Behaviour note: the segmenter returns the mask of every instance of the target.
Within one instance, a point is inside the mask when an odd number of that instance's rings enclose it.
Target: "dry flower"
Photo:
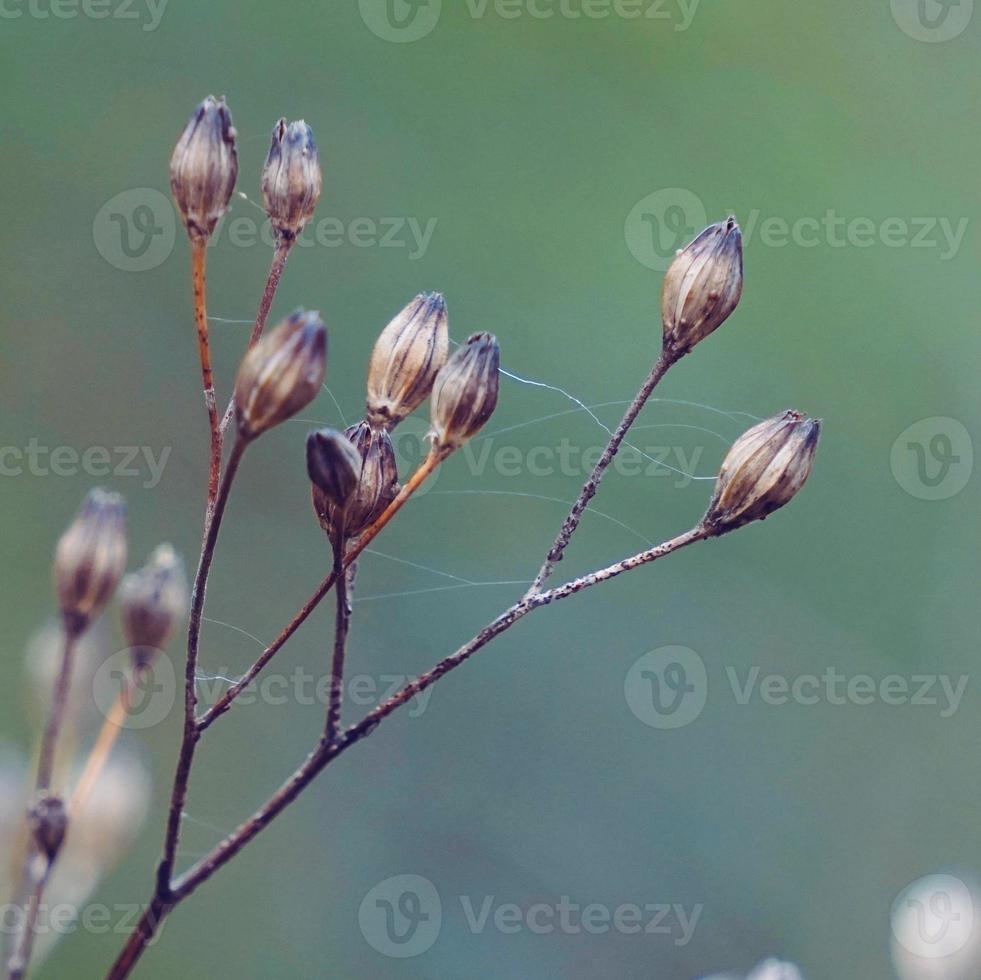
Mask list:
[[[262,173],[261,184],[264,205],[274,230],[280,238],[290,241],[296,238],[313,215],[322,190],[322,173],[317,149],[311,129],[303,119],[288,123],[282,117],[274,126],[270,148]]]
[[[336,527],[336,513],[345,509],[358,487],[362,466],[361,455],[347,436],[335,429],[322,429],[307,436],[307,470],[313,489],[313,507],[319,517],[332,527]]]
[[[297,310],[248,351],[240,367],[236,381],[234,397],[238,429],[244,439],[254,439],[263,432],[289,418],[308,405],[320,391],[326,371],[327,336],[324,324],[318,313]]]
[[[801,489],[811,472],[820,434],[821,423],[796,411],[789,410],[751,428],[733,444],[722,465],[714,495],[702,524],[716,534],[723,534],[753,521],[765,519],[769,514],[788,503]]]
[[[438,293],[417,295],[384,329],[376,342],[369,365],[367,385],[367,421],[390,428],[408,416],[429,396],[438,372],[446,362],[449,345],[447,308],[443,296]]]
[[[28,823],[36,846],[49,862],[53,861],[60,850],[65,837],[68,823],[68,816],[62,799],[55,794],[45,793],[32,805],[28,813]]]
[[[237,168],[236,131],[232,125],[231,116],[223,98],[208,96],[196,108],[175,147],[170,164],[170,182],[174,199],[189,236],[193,239],[208,239],[226,210],[236,182]]]
[[[665,354],[676,359],[687,353],[698,343],[718,328],[736,308],[742,293],[743,281],[742,237],[734,216],[725,221],[709,226],[675,257],[665,276],[662,288],[663,343]]]
[[[495,409],[498,397],[500,348],[497,339],[489,333],[479,333],[472,336],[452,354],[437,376],[432,392],[431,411],[432,430],[437,451],[448,452],[459,448],[481,429]]]
[[[81,629],[106,605],[125,569],[127,552],[125,526],[125,505],[120,495],[97,487],[88,494],[74,520],[59,540],[54,558],[54,579],[60,607],[65,620],[74,628]]]
[[[398,493],[398,471],[393,444],[387,431],[362,422],[347,429],[346,436],[354,446],[362,461],[362,468],[356,490],[347,505],[345,512],[345,530],[348,536],[355,537],[374,522]],[[332,509],[323,507],[324,498],[319,500],[315,493],[315,507],[322,526],[331,535],[335,529]]]
[[[166,643],[176,623],[186,614],[188,602],[188,586],[184,563],[170,544],[162,544],[154,550],[145,566],[123,578],[119,591],[124,631],[131,648],[135,667],[140,669],[146,666]]]

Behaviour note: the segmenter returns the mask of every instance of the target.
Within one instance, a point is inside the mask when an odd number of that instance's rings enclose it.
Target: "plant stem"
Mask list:
[[[40,745],[34,791],[34,804],[50,790],[58,740],[67,710],[75,648],[86,623],[84,619],[66,614],[63,618],[63,639],[61,660],[55,682],[50,710]],[[15,906],[23,910],[10,946],[11,952],[7,965],[7,974],[10,980],[19,980],[26,972],[33,946],[35,927],[40,904],[53,861],[41,854],[32,837],[28,842],[20,883],[16,896]],[[38,871],[38,862],[44,859],[43,870]]]
[[[33,849],[27,860],[29,866],[25,868],[25,874],[30,875],[34,881],[29,880],[29,895],[24,909],[23,920],[19,925],[11,956],[8,965],[8,980],[21,980],[26,974],[33,949],[36,925],[44,892],[54,863]],[[34,870],[39,860],[44,860],[43,868],[39,871]]]
[[[79,812],[103,770],[119,734],[124,726],[136,678],[135,674],[123,682],[119,692],[101,728],[93,747],[88,756],[83,771],[69,800],[68,806],[69,818]]]
[[[157,871],[156,897],[165,901],[170,893],[170,885],[180,833],[181,821],[196,744],[200,736],[195,717],[197,700],[196,680],[201,623],[205,601],[207,582],[223,517],[232,485],[248,442],[239,437],[233,446],[210,520],[206,522],[199,562],[192,590],[189,619],[185,673],[185,706],[183,736],[170,801],[163,855]]]
[[[700,525],[660,545],[542,593],[524,597],[502,613],[467,643],[427,672],[405,686],[333,741],[322,737],[297,770],[257,811],[175,881],[166,902],[159,901],[148,910],[105,980],[124,980],[159,928],[160,923],[173,907],[185,899],[233,858],[294,801],[330,762],[353,745],[370,735],[382,720],[465,661],[533,610],[568,597],[633,569],[660,559],[690,544],[712,536],[712,532]]]
[[[635,397],[580,492],[526,595],[531,596],[539,592],[563,557],[566,547],[576,530],[589,503],[595,495],[606,470],[616,455],[628,432],[658,384],[677,359],[677,355],[669,354],[662,351],[648,377]]]
[[[173,906],[155,895],[141,917],[119,956],[107,974],[106,980],[122,980],[130,976],[140,957],[157,934],[163,920]]]
[[[387,700],[374,709],[360,722],[345,731],[341,740],[342,750],[369,735],[383,719],[468,659],[496,637],[534,610],[576,594],[586,589],[610,580],[622,574],[667,556],[691,544],[712,537],[713,533],[701,524],[678,536],[650,549],[546,591],[526,596],[503,612],[472,639],[429,671],[407,684]]]
[[[334,585],[338,578],[332,570],[275,640],[267,647],[243,676],[234,684],[206,711],[196,720],[199,734],[210,727],[218,717],[227,712],[233,703],[308,618]],[[396,497],[379,517],[359,538],[356,545],[345,555],[344,568],[349,569],[365,549],[397,513],[447,454],[433,451],[424,461]]]
[[[213,518],[218,492],[222,458],[222,436],[219,422],[211,361],[209,333],[206,304],[206,277],[207,239],[191,238],[192,288],[204,397],[208,415],[211,442],[206,521],[209,525]]]
[[[48,790],[51,784],[56,746],[66,711],[76,644],[83,628],[78,622],[67,615],[64,619],[64,631],[61,661],[55,683],[52,702],[40,747],[35,787],[36,794],[40,794]]]
[[[288,240],[281,238],[277,242],[265,286],[263,291],[247,349],[252,349],[261,337],[289,255],[296,239]],[[223,434],[230,424],[234,413],[234,399],[230,399],[220,424],[220,430]]]
[[[326,741],[332,742],[336,735],[342,712],[343,690],[343,681],[347,639],[352,611],[349,589],[349,575],[344,565],[344,556],[346,541],[343,515],[340,516],[333,546],[336,607],[333,654],[331,659],[329,700],[325,723],[324,737]]]

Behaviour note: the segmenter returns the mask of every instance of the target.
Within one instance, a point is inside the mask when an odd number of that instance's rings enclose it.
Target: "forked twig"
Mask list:
[[[580,492],[551,547],[544,562],[528,590],[525,596],[531,596],[540,591],[560,561],[590,502],[598,490],[604,474],[619,450],[630,429],[649,399],[652,393],[676,359],[662,351],[648,377],[629,407]]]
[[[660,559],[688,545],[711,536],[713,532],[701,525],[660,545],[552,589],[518,601],[481,630],[474,638],[378,706],[334,741],[322,738],[295,772],[256,812],[174,882],[167,901],[151,903],[114,967],[107,976],[107,980],[122,980],[127,977],[168,913],[233,858],[295,800],[335,758],[374,731],[382,720],[464,662],[532,611],[611,579],[625,572]]]

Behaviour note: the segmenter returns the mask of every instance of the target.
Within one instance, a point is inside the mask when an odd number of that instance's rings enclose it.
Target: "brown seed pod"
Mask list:
[[[481,429],[495,409],[498,397],[500,349],[497,339],[489,333],[479,333],[472,336],[452,354],[438,375],[433,387],[431,405],[431,424],[437,451],[446,453],[459,448]]]
[[[144,567],[125,576],[120,584],[119,593],[124,631],[132,652],[135,667],[141,669],[147,666],[166,643],[175,626],[186,613],[188,605],[188,586],[184,563],[170,544],[162,544],[155,549]]]
[[[234,394],[236,416],[239,433],[243,438],[253,439],[270,428],[283,422],[308,405],[320,391],[326,371],[327,336],[324,324],[318,313],[297,310],[248,351],[239,369]]]
[[[788,503],[801,489],[811,472],[820,435],[821,423],[796,411],[789,410],[751,428],[733,444],[722,465],[713,498],[702,524],[715,534],[723,534],[753,521],[765,519],[768,515]]]
[[[349,498],[344,515],[345,534],[354,538],[372,524],[398,493],[398,475],[394,447],[387,431],[362,422],[348,429],[345,434],[357,451],[362,462],[360,477],[354,494]],[[314,505],[323,528],[329,535],[335,532],[335,510],[324,493],[314,483]]]
[[[446,302],[440,293],[419,294],[384,329],[375,345],[369,367],[367,383],[367,420],[376,426],[393,427],[413,412],[430,394],[438,372],[446,362],[449,345],[448,322]]]
[[[726,221],[709,226],[675,257],[665,276],[662,288],[663,347],[666,354],[676,359],[689,352],[693,347],[719,327],[735,309],[741,296],[743,285],[742,241],[740,229],[734,218],[730,216]]]
[[[56,591],[63,616],[79,627],[83,626],[102,610],[114,591],[125,569],[127,553],[125,522],[125,505],[120,495],[97,487],[88,494],[76,516],[57,544],[53,568]]]
[[[191,239],[208,239],[225,212],[233,192],[237,176],[236,134],[225,100],[208,96],[195,110],[176,145],[170,163],[170,182],[175,203]]]
[[[262,173],[261,187],[265,209],[275,232],[282,239],[290,241],[296,238],[313,215],[322,190],[322,171],[312,130],[303,119],[288,123],[282,117],[273,129],[271,144]]]
[[[306,446],[307,470],[311,481],[315,510],[323,526],[336,527],[339,512],[345,510],[357,490],[361,478],[363,465],[360,453],[347,435],[336,430],[326,428],[309,434]]]

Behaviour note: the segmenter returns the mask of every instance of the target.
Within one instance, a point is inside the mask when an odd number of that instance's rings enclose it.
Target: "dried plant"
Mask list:
[[[211,448],[201,551],[190,594],[184,678],[184,719],[162,850],[145,913],[107,975],[112,980],[129,977],[167,915],[244,849],[336,758],[376,730],[380,722],[532,612],[682,549],[764,518],[796,496],[811,472],[821,424],[797,412],[787,411],[752,428],[735,443],[723,464],[709,508],[699,523],[663,543],[558,585],[547,586],[631,426],[666,373],[731,316],[743,291],[742,235],[733,217],[709,227],[676,256],[663,281],[661,353],[583,487],[527,592],[456,650],[347,728],[341,726],[342,688],[357,559],[435,469],[476,434],[493,414],[499,395],[499,344],[489,333],[476,333],[450,354],[447,304],[437,292],[418,296],[380,333],[368,370],[365,419],[343,433],[328,428],[309,435],[306,460],[315,512],[334,557],[322,583],[237,683],[209,707],[199,712],[196,681],[206,589],[226,506],[246,451],[251,443],[307,406],[321,390],[327,365],[327,332],[319,314],[298,310],[267,334],[264,327],[290,250],[319,200],[323,179],[312,131],[304,122],[277,121],[261,179],[263,201],[276,236],[272,263],[230,404],[219,418],[211,367],[205,275],[207,244],[230,200],[237,176],[236,136],[225,101],[208,97],[195,111],[171,156],[171,188],[189,238],[194,311]],[[183,563],[168,545],[157,548],[146,567],[125,577],[126,549],[123,503],[116,495],[96,489],[58,544],[53,571],[62,619],[60,654],[26,822],[24,857],[13,899],[24,912],[7,957],[7,977],[14,980],[27,974],[42,895],[81,847],[97,857],[104,838],[93,832],[93,814],[110,827],[126,799],[140,799],[139,792],[106,793],[119,776],[118,756],[112,752],[131,697],[187,607]],[[332,588],[336,599],[329,699],[321,734],[302,763],[270,798],[205,856],[180,873],[176,861],[190,779],[202,738],[289,640]],[[98,737],[72,780],[62,733],[69,710],[72,668],[83,635],[121,582],[119,593],[125,635],[131,646],[128,673]],[[420,466],[400,484],[390,432],[429,398],[431,448]]]

